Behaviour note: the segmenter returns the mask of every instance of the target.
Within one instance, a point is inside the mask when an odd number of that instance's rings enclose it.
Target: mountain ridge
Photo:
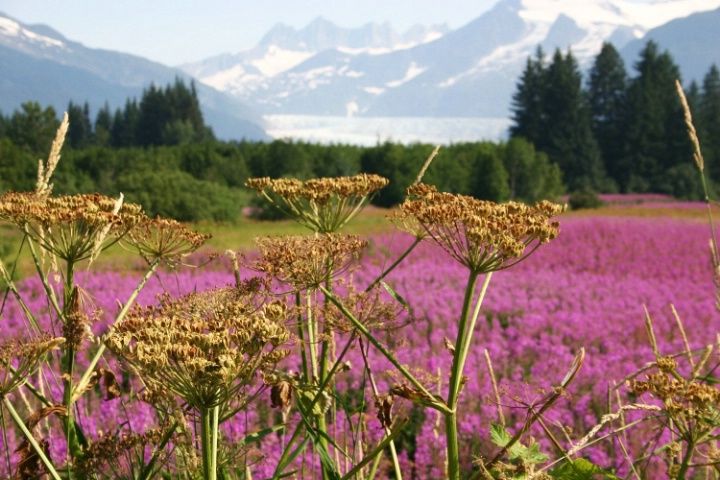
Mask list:
[[[96,112],[106,103],[113,109],[122,107],[129,98],[140,98],[143,90],[153,83],[160,86],[174,82],[177,77],[187,82],[195,80],[182,71],[130,54],[101,49],[93,49],[71,40],[47,25],[26,25],[0,12],[0,107],[0,111],[11,112],[18,109],[24,101],[37,101],[44,106],[52,105],[58,112],[64,111],[70,101],[81,104],[87,101]],[[246,138],[260,140],[269,138],[263,129],[261,116],[246,104],[197,80],[196,85],[206,124],[210,125],[219,138],[228,139]]]
[[[278,27],[283,36],[282,41],[276,41],[278,33],[266,36],[256,49],[223,58],[223,64],[216,63],[211,72],[203,69],[203,62],[180,66],[189,74],[252,105],[265,114],[345,115],[378,116],[507,116],[513,91],[526,59],[540,46],[550,55],[555,48],[571,48],[583,69],[588,67],[604,41],[612,41],[619,50],[686,13],[702,15],[720,6],[720,0],[667,0],[650,4],[641,4],[625,0],[596,0],[579,3],[573,0],[502,0],[484,14],[456,29],[444,32],[428,41],[383,52],[368,47],[354,51],[329,40],[315,52],[309,46],[311,42],[297,40],[311,31],[332,31],[334,27],[325,19],[316,19],[303,29],[296,30],[286,26]],[[262,67],[274,61],[272,70]]]

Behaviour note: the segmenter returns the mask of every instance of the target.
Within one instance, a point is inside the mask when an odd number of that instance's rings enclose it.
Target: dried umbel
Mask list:
[[[397,317],[406,308],[398,302],[386,302],[383,298],[383,290],[379,286],[367,291],[359,291],[351,284],[346,286],[346,292],[342,295],[342,303],[353,316],[357,320],[369,330],[389,331],[397,328]],[[326,323],[335,331],[349,332],[355,330],[355,326],[342,311],[330,302],[325,308],[324,314]]]
[[[476,199],[468,196],[437,192],[434,186],[419,184],[408,189],[409,199],[402,204],[396,218],[402,220],[408,217],[416,219],[427,234],[453,257],[472,271],[482,273],[508,268],[525,258],[540,245],[552,240],[559,234],[559,223],[548,221],[564,211],[564,206],[545,201],[530,206],[515,202],[501,204]],[[529,253],[525,248],[533,244]]]
[[[360,240],[357,236],[351,235],[346,236],[328,233],[315,236],[299,236],[261,237],[256,239],[256,243],[260,257],[247,266],[256,271],[262,272],[274,278],[299,290],[316,288],[330,279],[345,272],[359,256],[368,243]]]
[[[133,470],[145,467],[152,452],[159,451],[165,451],[160,456],[158,466],[162,466],[168,459],[169,451],[157,447],[166,442],[171,431],[157,428],[148,431],[143,434],[127,433],[116,433],[103,435],[94,442],[90,444],[76,466],[77,473],[92,478],[134,478]]]
[[[11,340],[0,345],[0,398],[9,394],[20,386],[37,370],[47,354],[64,343],[65,339],[61,337],[57,338],[43,336],[37,339],[26,342]]]
[[[181,262],[183,258],[191,254],[204,245],[211,235],[203,234],[190,230],[175,220],[160,218],[151,219],[147,218],[128,233],[127,238],[129,242],[140,254],[149,263],[159,259],[171,265]]]
[[[208,409],[226,402],[242,393],[253,382],[256,373],[272,369],[290,351],[279,348],[289,340],[290,335],[284,323],[291,314],[283,303],[276,301],[257,306],[253,302],[253,291],[223,288],[200,293],[193,293],[174,300],[165,296],[158,307],[136,308],[121,321],[115,324],[106,339],[107,346],[134,366],[141,375],[179,396],[194,408]]]
[[[692,424],[696,430],[702,428],[714,428],[720,421],[720,390],[711,385],[686,380],[681,377],[677,378],[663,371],[647,375],[647,381],[633,380],[629,386],[632,393],[639,396],[648,393],[662,401],[667,411],[679,426]]]
[[[318,178],[302,182],[295,179],[271,179],[266,177],[250,179],[246,182],[246,186],[257,191],[275,205],[300,223],[316,232],[323,233],[336,232],[356,215],[369,201],[374,194],[389,183],[384,177],[372,174],[360,174],[352,177]]]
[[[30,192],[8,192],[0,197],[0,220],[5,220],[14,224],[42,247],[58,257],[69,262],[75,262],[90,258],[96,253],[112,244],[145,218],[140,206],[96,194],[92,195],[81,194],[72,196],[47,197]]]

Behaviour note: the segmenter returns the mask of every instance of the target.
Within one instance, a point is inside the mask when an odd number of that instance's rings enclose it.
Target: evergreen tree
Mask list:
[[[542,140],[546,132],[543,101],[546,88],[545,69],[545,56],[542,48],[538,47],[534,58],[528,57],[525,68],[517,85],[517,90],[513,96],[511,109],[513,113],[512,118],[513,124],[510,129],[510,135],[522,137],[536,144]]]
[[[111,142],[111,132],[113,120],[109,105],[106,103],[98,112],[95,122],[95,144],[98,146],[108,146]]]
[[[26,102],[21,105],[21,110],[14,112],[7,122],[7,135],[11,141],[25,152],[32,154],[36,158],[46,158],[58,127],[60,123],[53,107],[42,108],[37,102]]]
[[[69,123],[67,135],[67,142],[70,147],[77,149],[85,148],[91,145],[93,138],[92,124],[90,118],[89,111],[89,107],[87,102],[81,107],[70,101],[67,110]]]
[[[675,194],[674,179],[669,170],[691,157],[691,146],[686,131],[682,109],[675,86],[676,79],[680,79],[679,70],[668,52],[660,53],[658,45],[650,40],[640,54],[640,60],[634,65],[639,75],[631,81],[628,91],[627,160],[626,180],[621,185],[624,191],[654,191]]]
[[[720,72],[716,65],[712,65],[704,77],[697,107],[693,113],[703,154],[708,175],[716,182],[720,182]]]
[[[111,133],[111,142],[114,147],[128,147],[138,145],[137,138],[138,124],[140,113],[136,99],[127,99],[124,109],[117,109],[114,116]]]
[[[583,97],[581,73],[574,57],[569,50],[564,57],[558,48],[555,53],[546,73],[546,87],[543,100],[548,133],[539,141],[534,142],[537,149],[546,153],[552,161],[558,164],[564,176],[567,185],[570,191],[588,189],[596,191],[606,191],[611,188],[608,184],[597,143],[592,133],[590,114]]]
[[[170,106],[166,100],[163,90],[156,87],[154,83],[144,90],[140,103],[140,109],[138,121],[137,140],[138,144],[144,147],[163,144],[163,131],[166,125],[171,119],[171,113]]]
[[[617,183],[621,183],[628,167],[623,164],[625,140],[625,123],[627,116],[625,107],[627,88],[627,73],[622,59],[611,43],[604,43],[590,70],[587,91],[587,99],[590,110],[592,131],[597,142],[605,168],[609,176]]]

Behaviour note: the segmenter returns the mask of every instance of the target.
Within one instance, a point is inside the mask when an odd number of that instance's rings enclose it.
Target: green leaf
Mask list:
[[[389,285],[385,282],[384,281],[380,281],[380,283],[391,296],[402,305],[407,309],[409,309],[410,308],[408,302]]]
[[[502,425],[496,424],[491,424],[490,433],[491,440],[493,444],[500,447],[504,447],[508,444],[512,437]]]
[[[242,446],[257,442],[266,436],[276,431],[281,430],[285,427],[285,424],[280,424],[259,431],[248,435],[237,443],[237,445]]]
[[[522,457],[526,463],[539,464],[547,462],[549,458],[547,454],[540,452],[539,444],[535,443],[526,448],[524,448],[525,452],[525,456]]]
[[[606,471],[584,458],[579,458],[571,461],[566,461],[559,466],[549,471],[550,477],[565,480],[595,480],[599,479],[612,480],[620,480],[618,477]]]

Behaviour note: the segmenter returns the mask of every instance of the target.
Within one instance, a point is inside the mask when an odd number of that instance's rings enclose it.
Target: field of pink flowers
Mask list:
[[[502,392],[502,410],[510,432],[524,421],[528,411],[524,404],[531,404],[560,382],[581,346],[586,352],[584,365],[564,398],[544,415],[545,422],[566,448],[597,424],[601,416],[618,408],[614,392],[608,405],[609,389],[654,359],[645,328],[644,305],[653,321],[662,354],[677,353],[684,349],[671,308],[677,309],[693,349],[713,343],[720,326],[708,242],[711,233],[706,223],[662,217],[596,216],[560,217],[561,235],[516,267],[493,275],[467,365],[468,378],[460,405],[461,454],[469,468],[474,455],[492,456],[498,448],[487,442],[489,425],[499,421],[485,354],[487,348]],[[433,376],[447,377],[452,359],[444,344],[455,333],[468,270],[448,258],[441,249],[425,243],[385,280],[412,306],[409,314],[398,323],[405,325],[384,337],[403,363]],[[412,418],[397,446],[407,478],[440,478],[443,471],[444,437],[437,429],[436,414],[430,410],[422,411],[408,402],[397,398],[394,413]],[[109,431],[119,427],[137,432],[155,424],[150,407],[125,395],[117,400],[79,403],[90,414],[82,416],[86,432]],[[232,270],[221,263],[200,269],[183,269],[152,278],[137,300],[142,305],[152,304],[159,292],[178,294],[234,283]],[[360,378],[363,360],[356,345],[347,354],[350,368],[337,378],[351,388],[340,387],[348,410],[365,408],[368,434],[376,439],[382,435],[370,389]],[[126,299],[140,278],[131,271],[87,273],[80,282],[110,319],[118,308],[116,299]],[[351,273],[354,283],[363,288],[411,239],[400,233],[375,236],[360,269]],[[238,416],[224,429],[229,438],[237,438],[280,421],[280,414],[270,408],[269,392],[251,412]],[[265,437],[252,455],[254,479],[271,475],[284,440],[280,434]],[[612,438],[590,446],[582,453],[600,466],[624,470],[626,458]],[[15,303],[7,298],[0,325],[1,335],[21,336],[25,328]],[[18,286],[34,312],[49,310],[40,283],[30,277]],[[653,441],[653,432],[640,426],[623,438],[631,453]],[[370,349],[380,393],[387,393],[394,379],[383,374],[390,364]],[[552,459],[558,456],[540,429],[530,431]],[[334,438],[341,438],[346,427],[341,413],[334,428]],[[291,356],[281,363],[286,370],[298,370],[299,359]],[[63,456],[62,442],[51,442],[51,456]],[[18,439],[10,437],[0,450],[13,452]],[[108,366],[123,378],[121,367],[108,357]],[[622,384],[618,389],[623,402],[633,401]],[[100,322],[93,327],[96,334],[106,333],[106,326]],[[5,461],[0,461],[0,477],[7,475]],[[601,429],[599,437],[611,431],[617,424]],[[14,400],[21,409],[24,399],[16,393]],[[567,438],[558,426],[566,427]]]

